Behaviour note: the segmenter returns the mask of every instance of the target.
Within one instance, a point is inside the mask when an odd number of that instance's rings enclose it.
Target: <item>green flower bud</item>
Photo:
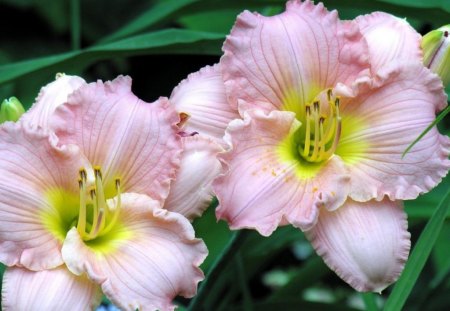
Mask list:
[[[20,117],[25,111],[20,101],[15,97],[10,97],[12,98],[6,99],[4,100],[1,105],[0,112],[0,122],[2,123],[6,121],[17,121]]]
[[[450,29],[450,25],[446,25],[436,30],[431,31],[423,37],[422,43],[422,47],[424,54],[424,65],[429,68],[440,76],[445,87],[450,83],[450,40],[449,35]]]

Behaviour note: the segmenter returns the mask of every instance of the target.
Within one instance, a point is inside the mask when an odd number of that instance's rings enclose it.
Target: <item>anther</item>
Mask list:
[[[317,101],[313,102],[313,106],[315,111],[318,111],[319,109],[319,103],[320,102]]]

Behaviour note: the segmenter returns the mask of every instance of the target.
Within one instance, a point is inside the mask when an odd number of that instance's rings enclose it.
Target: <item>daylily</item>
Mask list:
[[[210,203],[213,195],[212,183],[221,171],[221,165],[217,157],[218,153],[224,151],[225,143],[222,138],[227,125],[232,119],[239,118],[239,113],[229,106],[225,94],[225,90],[218,65],[204,67],[199,71],[191,74],[174,89],[169,100],[180,115],[181,120],[179,125],[185,137],[182,137],[183,146],[183,153],[179,171],[175,182],[172,186],[169,196],[166,201],[165,206],[168,210],[182,211],[184,215],[191,219],[201,215]]]
[[[223,46],[224,54],[220,62],[221,76],[226,90],[219,96],[230,101],[225,111],[238,111],[242,118],[229,122],[224,139],[231,149],[219,156],[227,168],[213,185],[219,201],[216,217],[227,220],[232,229],[253,228],[267,237],[279,226],[290,223],[304,231],[317,252],[336,273],[357,290],[379,292],[397,279],[408,256],[410,243],[402,200],[412,199],[434,187],[446,175],[450,165],[448,158],[450,141],[434,128],[402,159],[403,150],[435,119],[435,114],[443,109],[447,103],[441,80],[423,66],[419,34],[405,21],[388,14],[379,12],[359,17],[353,21],[340,21],[336,11],[328,12],[321,3],[315,5],[310,1],[288,1],[285,13],[268,17],[246,11],[241,14]]]
[[[177,295],[192,297],[203,274],[198,267],[208,253],[204,243],[196,238],[192,226],[183,215],[162,208],[180,161],[181,145],[176,124],[179,120],[178,115],[164,97],[151,104],[144,103],[131,93],[131,79],[120,77],[111,82],[86,84],[82,80],[71,95],[61,93],[61,98],[65,104],[57,103],[50,109],[44,98],[54,98],[47,92],[62,90],[51,85],[44,89],[32,109],[16,123],[6,123],[0,127],[0,261],[8,266],[4,276],[2,292],[2,305],[5,310],[89,309],[98,304],[101,290],[115,304],[124,310],[174,310],[172,300]]]

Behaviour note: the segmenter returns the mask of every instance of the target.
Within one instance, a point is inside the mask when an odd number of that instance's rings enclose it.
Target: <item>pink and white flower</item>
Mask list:
[[[20,308],[26,310],[62,309],[69,305],[71,309],[88,309],[98,304],[100,289],[118,306],[125,310],[174,310],[172,300],[177,295],[192,297],[203,274],[199,268],[207,253],[204,243],[196,238],[192,226],[183,215],[163,209],[163,205],[179,166],[182,146],[178,134],[178,115],[164,97],[151,104],[140,101],[131,91],[131,79],[120,77],[111,82],[86,84],[81,80],[79,86],[65,89],[48,87],[42,91],[39,103],[17,123],[7,123],[0,127],[0,261],[9,267],[5,274],[2,292],[2,303],[5,310]],[[45,98],[52,99],[50,89],[61,91],[61,100],[67,103],[56,102],[52,107],[44,106]],[[59,78],[55,83],[69,82]]]
[[[450,142],[434,128],[402,159],[402,152],[434,119],[447,103],[441,80],[422,65],[420,37],[405,21],[384,13],[375,13],[349,21],[340,21],[336,11],[328,12],[321,3],[315,5],[310,1],[291,0],[287,3],[286,11],[276,16],[268,17],[246,11],[240,14],[223,47],[224,53],[220,63],[221,73],[229,106],[243,118],[229,122],[224,139],[230,150],[220,155],[227,171],[215,181],[214,188],[220,203],[216,217],[226,220],[232,229],[252,228],[267,236],[280,225],[291,224],[305,232],[315,248],[329,266],[358,291],[380,291],[397,279],[408,256],[410,244],[406,218],[401,201],[412,199],[434,187],[446,175],[450,165],[448,158]]]

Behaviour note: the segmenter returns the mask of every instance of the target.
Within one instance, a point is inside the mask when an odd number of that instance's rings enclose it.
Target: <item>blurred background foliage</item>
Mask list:
[[[52,81],[58,72],[80,75],[88,81],[114,79],[119,73],[133,77],[133,90],[141,99],[151,102],[161,96],[169,96],[173,88],[190,73],[219,61],[222,43],[229,32],[238,13],[246,9],[266,15],[276,14],[284,10],[285,0],[127,0],[0,0],[0,99],[16,96],[29,108],[42,86]],[[195,302],[179,298],[180,309],[203,310],[366,310],[450,310],[450,220],[448,191],[450,182],[447,177],[436,189],[416,200],[405,202],[415,250],[401,279],[393,292],[392,285],[380,295],[356,293],[327,268],[313,250],[300,231],[289,226],[278,229],[272,236],[265,238],[254,232],[232,233],[224,222],[216,222],[214,212],[217,202],[213,201],[205,215],[194,223],[197,235],[206,241],[210,254],[202,266],[208,277]],[[323,0],[328,9],[338,9],[341,19],[348,19],[375,11],[385,11],[406,19],[422,34],[450,22],[450,0]],[[444,132],[449,133],[445,124],[440,124]]]

